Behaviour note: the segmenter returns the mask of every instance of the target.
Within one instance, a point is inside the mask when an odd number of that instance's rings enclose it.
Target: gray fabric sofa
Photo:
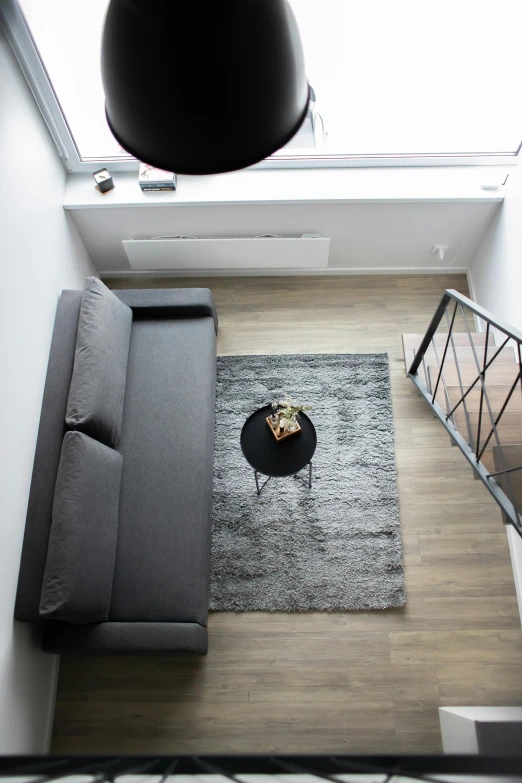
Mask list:
[[[132,310],[121,432],[116,449],[121,456],[117,534],[108,617],[105,622],[68,622],[42,617],[41,597],[46,567],[61,454],[68,428],[65,422],[75,358],[82,291],[63,291],[59,300],[47,374],[32,477],[15,610],[15,619],[39,624],[43,631],[43,650],[55,653],[70,651],[207,653],[207,634],[213,459],[217,314],[209,289],[149,289],[115,291],[117,298]],[[97,535],[89,540],[89,559],[104,558]],[[69,564],[73,573],[82,569],[83,562]]]

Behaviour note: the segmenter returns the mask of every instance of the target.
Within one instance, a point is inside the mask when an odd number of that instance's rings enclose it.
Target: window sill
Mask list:
[[[95,189],[92,175],[77,174],[69,175],[65,191],[64,208],[70,210],[140,207],[233,205],[252,204],[348,203],[425,202],[501,202],[504,198],[502,184],[510,167],[426,167],[355,169],[246,170],[230,174],[200,177],[178,176],[178,191],[143,193],[139,188],[136,172],[120,172],[113,175],[115,189],[103,195]],[[482,189],[484,184],[499,184],[499,189]]]

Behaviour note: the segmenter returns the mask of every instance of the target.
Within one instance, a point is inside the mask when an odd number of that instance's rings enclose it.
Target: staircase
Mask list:
[[[417,334],[402,334],[406,374],[415,384],[450,435],[453,445],[459,447],[473,469],[475,478],[483,482],[502,509],[505,522],[513,525],[522,537],[522,367],[521,358],[522,334],[454,290],[446,290],[425,335]]]

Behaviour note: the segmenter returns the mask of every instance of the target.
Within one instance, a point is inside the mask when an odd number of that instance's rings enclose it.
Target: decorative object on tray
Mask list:
[[[277,441],[283,440],[301,431],[301,428],[298,422],[296,420],[296,426],[292,429],[285,429],[284,427],[285,421],[281,419],[278,420],[277,424],[274,425],[272,421],[272,417],[268,416],[266,420],[272,433]]]
[[[311,407],[297,404],[291,397],[286,397],[272,404],[272,416],[267,419],[269,425],[277,440],[281,440],[289,435],[299,431],[300,429],[297,419],[297,415],[301,412],[312,409]]]
[[[176,174],[156,168],[148,164],[141,163],[139,173],[139,184],[142,191],[176,191]]]
[[[107,169],[103,168],[94,172],[93,177],[97,183],[95,187],[101,193],[105,193],[111,190],[115,187],[111,176]]]

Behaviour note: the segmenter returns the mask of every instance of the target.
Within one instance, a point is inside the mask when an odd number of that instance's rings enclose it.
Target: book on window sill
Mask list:
[[[142,192],[159,191],[168,191],[172,192],[176,190],[176,186],[160,185],[142,185],[141,188]]]
[[[141,190],[176,190],[176,174],[153,167],[148,164],[140,163],[139,183]]]

